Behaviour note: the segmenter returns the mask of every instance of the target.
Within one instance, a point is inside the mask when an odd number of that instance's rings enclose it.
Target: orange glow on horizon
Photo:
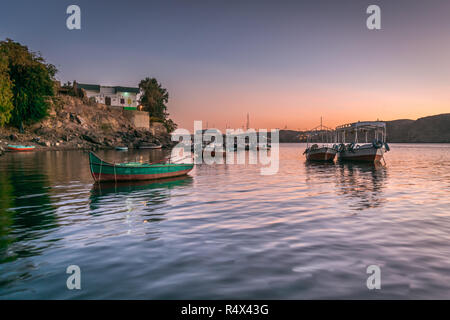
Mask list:
[[[226,94],[218,92],[212,92],[201,101],[193,96],[178,102],[177,97],[169,104],[169,110],[177,109],[171,113],[180,128],[192,130],[194,120],[203,120],[203,128],[212,127],[224,130],[226,126],[230,128],[242,128],[246,122],[246,114],[250,113],[250,128],[273,128],[297,130],[304,130],[312,128],[320,124],[320,117],[323,117],[323,124],[333,128],[338,125],[351,122],[369,120],[378,120],[387,121],[401,119],[409,119],[416,120],[417,118],[450,112],[450,93],[446,90],[432,89],[400,92],[393,90],[386,92],[340,88],[335,90],[311,90],[307,92],[285,92],[281,91],[263,92],[232,92],[224,90]],[[173,105],[184,106],[177,108],[171,107]]]

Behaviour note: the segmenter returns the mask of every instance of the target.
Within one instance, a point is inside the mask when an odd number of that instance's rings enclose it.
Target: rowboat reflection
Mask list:
[[[90,198],[90,206],[91,210],[95,210],[101,205],[110,205],[117,208],[117,202],[121,203],[125,202],[127,206],[131,202],[137,205],[142,204],[145,208],[152,204],[160,204],[167,201],[170,198],[171,190],[182,187],[186,187],[192,184],[193,178],[189,176],[183,176],[181,177],[171,178],[160,180],[140,181],[118,182],[117,183],[111,182],[96,183],[92,186]]]

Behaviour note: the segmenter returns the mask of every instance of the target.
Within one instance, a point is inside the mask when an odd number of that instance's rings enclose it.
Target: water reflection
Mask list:
[[[304,147],[294,144],[280,147],[280,171],[275,175],[262,177],[257,167],[252,165],[198,165],[192,172],[192,177],[135,183],[94,185],[90,173],[87,153],[77,151],[63,152],[37,152],[33,154],[6,154],[0,158],[0,299],[125,299],[209,299],[245,298],[268,299],[315,299],[338,298],[372,299],[375,295],[365,288],[365,267],[373,263],[391,267],[383,281],[385,290],[379,291],[378,298],[448,298],[450,292],[447,278],[450,261],[448,252],[449,234],[450,146],[391,146],[392,151],[387,154],[387,167],[355,163],[306,163],[299,157]],[[98,151],[107,161],[134,161],[139,154],[145,162],[157,157],[146,151],[121,153],[113,151]],[[75,292],[65,288],[67,277],[65,270],[69,264],[78,264],[83,270],[82,290]]]
[[[305,169],[305,176],[306,174],[305,180],[307,184],[310,189],[314,189],[315,186],[322,184],[329,185],[330,181],[336,174],[337,168],[335,162],[324,162],[304,161]]]
[[[130,205],[139,207],[148,212],[152,212],[170,199],[172,189],[180,187],[185,187],[191,185],[193,181],[192,177],[188,176],[152,181],[144,181],[109,183],[97,183],[93,184],[90,195],[90,208],[93,215],[99,212],[105,212],[103,206],[110,206],[122,208],[125,207],[130,209]]]
[[[328,162],[330,161],[325,162],[315,161],[311,161],[305,160],[305,166],[307,173],[312,174],[310,173],[322,172],[332,170],[334,170],[336,166],[337,165],[333,162]]]
[[[356,210],[362,210],[370,208],[375,208],[381,206],[386,199],[383,192],[386,183],[387,173],[387,168],[379,163],[351,163],[339,162],[337,165],[337,182],[336,186],[337,194],[344,196],[350,200],[349,205],[352,208]]]
[[[42,174],[38,167],[29,164],[33,157],[19,155],[14,158],[14,161],[9,162],[6,168],[2,173],[0,177],[0,263],[13,261],[19,258],[33,256],[39,254],[51,244],[43,241],[38,244],[33,241],[42,238],[50,232],[58,227],[58,222],[54,207],[51,202],[49,192],[50,188],[50,184],[46,175]]]

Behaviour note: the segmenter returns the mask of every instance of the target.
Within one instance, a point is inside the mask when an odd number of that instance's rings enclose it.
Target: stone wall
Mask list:
[[[123,110],[123,112],[124,116],[128,118],[134,125],[136,128],[140,128],[149,130],[150,126],[149,125],[149,116],[148,112],[143,111],[127,110]]]

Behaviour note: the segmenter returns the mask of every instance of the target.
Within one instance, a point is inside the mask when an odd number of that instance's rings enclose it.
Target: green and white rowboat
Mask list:
[[[140,163],[136,162],[114,164],[106,162],[101,159],[96,155],[91,152],[89,154],[90,170],[93,177],[96,182],[111,181],[128,181],[149,180],[174,177],[185,175],[192,170],[194,164],[161,163],[153,164]]]

